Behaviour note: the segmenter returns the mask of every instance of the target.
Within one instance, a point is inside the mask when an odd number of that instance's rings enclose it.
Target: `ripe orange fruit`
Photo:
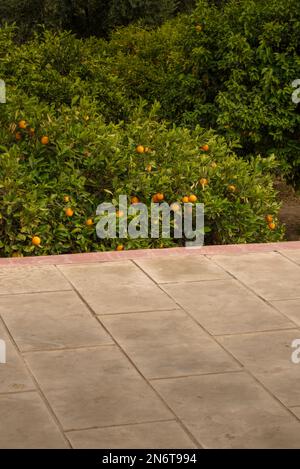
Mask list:
[[[18,126],[19,128],[25,130],[27,128],[27,124],[25,120],[21,120],[20,122],[19,120]]]
[[[17,141],[20,141],[22,138],[22,134],[20,132],[16,132],[15,137]]]
[[[138,197],[134,196],[132,197],[131,198],[131,204],[136,204],[140,202]]]
[[[68,196],[64,196],[64,202],[67,203],[70,201],[70,197]]]
[[[274,230],[276,228],[276,224],[273,222],[271,223],[269,223],[268,226],[270,230]]]
[[[273,221],[273,216],[269,214],[266,216],[266,220],[268,223],[272,223]]]
[[[124,212],[122,210],[118,210],[116,213],[116,216],[119,218],[124,216]]]
[[[47,145],[49,142],[49,138],[48,136],[44,136],[41,138],[41,142],[43,145]]]
[[[74,215],[74,210],[73,212],[72,208],[68,207],[70,208],[66,208],[65,212],[66,216],[71,217]]]
[[[33,237],[32,238],[32,243],[34,246],[38,246],[41,244],[41,240],[40,237],[36,236],[35,236]]]
[[[199,182],[200,182],[200,183],[203,187],[207,185],[208,185],[208,180],[205,178],[201,178]]]
[[[118,251],[123,251],[124,250],[124,246],[122,245],[118,245],[116,249]]]
[[[195,203],[197,200],[197,196],[192,194],[193,195],[190,195],[188,199],[190,201],[188,202]]]
[[[149,163],[149,165],[147,165],[146,170],[147,172],[151,172],[152,171],[152,167]]]
[[[232,184],[233,185],[229,185],[228,188],[228,190],[231,192],[235,192],[236,190],[236,186]]]
[[[93,221],[91,218],[86,220],[86,225],[88,226],[92,226],[93,225]]]
[[[157,193],[152,196],[152,200],[155,204],[156,203],[160,202],[164,200],[164,194],[160,193]]]
[[[188,203],[189,201],[189,197],[188,196],[184,196],[182,199],[183,204],[184,203]]]
[[[164,199],[164,194],[162,193],[157,193],[156,196],[158,202],[163,201]]]
[[[208,151],[209,149],[209,145],[207,144],[204,145],[200,148],[204,151]]]
[[[142,145],[138,145],[136,148],[136,152],[140,154],[145,153],[145,147]]]

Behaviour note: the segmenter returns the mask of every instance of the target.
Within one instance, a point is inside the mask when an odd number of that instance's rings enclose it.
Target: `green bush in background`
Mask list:
[[[180,202],[184,196],[195,195],[199,202],[205,203],[207,243],[236,243],[272,241],[282,239],[283,230],[277,223],[277,214],[279,209],[269,172],[277,165],[273,158],[265,159],[258,157],[248,163],[237,157],[224,139],[213,132],[198,128],[192,131],[179,127],[170,127],[156,119],[157,109],[153,108],[150,115],[146,117],[142,106],[134,111],[135,118],[128,123],[105,123],[93,103],[83,98],[76,105],[50,109],[48,105],[38,103],[37,99],[16,92],[9,100],[0,120],[0,175],[0,256],[40,255],[115,249],[120,240],[98,240],[95,231],[97,205],[104,201],[117,203],[119,195],[127,195],[129,204],[133,196],[149,206],[154,194],[163,193],[166,203]],[[165,239],[121,240],[126,249],[171,246],[181,244],[183,240]],[[273,217],[277,228],[271,230],[265,217],[270,213]],[[42,244],[38,247],[31,244],[33,236],[39,236]],[[140,143],[149,151],[141,154],[135,150]],[[70,207],[74,213],[70,217],[64,211]],[[42,137],[48,137],[47,144],[42,143]],[[202,145],[208,145],[208,151],[201,150]],[[87,220],[92,220],[92,226],[87,226]]]
[[[281,162],[282,171],[295,181],[300,181],[300,111],[298,106],[292,102],[292,81],[300,77],[300,10],[298,0],[232,0],[219,7],[200,0],[193,14],[182,16],[166,23],[155,30],[146,30],[133,26],[118,31],[113,35],[110,46],[117,61],[114,65],[125,80],[130,99],[141,96],[152,104],[157,98],[161,103],[162,117],[182,125],[194,127],[198,124],[207,128],[212,127],[230,139],[240,139],[241,147],[238,153],[245,157],[259,153],[266,155],[275,153]]]
[[[109,39],[92,37],[80,38],[70,32],[37,28],[24,43],[20,43],[20,28],[4,25],[0,29],[0,78],[5,80],[7,87],[7,104],[0,107],[0,255],[50,254],[115,249],[118,241],[98,240],[95,233],[95,209],[103,200],[116,202],[119,195],[135,196],[149,205],[154,194],[163,192],[166,202],[180,202],[183,196],[193,194],[206,208],[206,243],[238,243],[282,240],[283,230],[277,219],[279,207],[272,182],[275,174],[284,174],[299,185],[300,177],[300,151],[299,106],[292,102],[292,81],[300,77],[299,40],[300,11],[297,0],[286,0],[207,2],[200,0],[192,13],[185,12],[155,27],[149,22],[140,22],[116,29]],[[171,246],[181,242],[172,238],[165,240],[123,240],[124,248]],[[140,144],[150,148],[148,153],[138,154],[135,147]],[[41,247],[32,246],[31,239],[35,235],[42,239]],[[275,224],[270,228],[266,215],[272,215]],[[69,204],[74,212],[70,218],[65,214]],[[42,136],[49,137],[49,143],[41,144]],[[26,129],[21,129],[19,123],[26,120]],[[200,149],[205,143],[209,146],[207,152]],[[87,219],[92,219],[92,226],[86,225]]]

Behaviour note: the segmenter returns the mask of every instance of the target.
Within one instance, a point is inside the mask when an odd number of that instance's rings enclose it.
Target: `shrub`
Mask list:
[[[0,119],[0,208],[0,256],[40,255],[115,249],[120,240],[99,240],[95,234],[96,208],[103,201],[116,201],[119,195],[136,196],[148,206],[154,193],[163,192],[167,202],[180,201],[183,196],[192,192],[206,205],[206,243],[234,243],[274,241],[282,238],[283,229],[278,224],[275,230],[270,230],[265,219],[266,214],[272,214],[276,222],[279,205],[276,201],[271,176],[267,172],[275,166],[275,159],[254,158],[248,163],[236,157],[224,138],[198,127],[192,131],[162,123],[156,117],[156,107],[147,118],[142,106],[134,112],[135,119],[127,123],[106,123],[97,111],[97,104],[84,98],[71,107],[64,105],[56,109],[9,88],[8,100]],[[171,246],[178,244],[177,239],[122,240],[126,249],[142,247]],[[139,143],[152,149],[149,153],[138,154],[135,149]],[[41,246],[32,245],[32,236],[38,236],[41,240]],[[17,127],[22,119],[29,125],[24,129]],[[203,187],[198,181],[203,177],[209,183]],[[68,217],[65,211],[69,207],[75,213]],[[205,143],[210,147],[208,151],[199,150]],[[93,226],[86,226],[87,219],[93,219]],[[235,185],[235,191],[228,190],[230,185]],[[146,170],[149,164],[152,171]]]
[[[98,110],[109,121],[116,121],[128,118],[132,104],[126,99],[125,84],[111,71],[113,60],[106,57],[107,44],[104,40],[95,38],[80,40],[68,32],[53,33],[46,31],[40,34],[35,34],[34,38],[20,46],[13,42],[14,29],[8,27],[0,29],[0,44],[9,40],[10,47],[6,46],[3,55],[2,64],[0,68],[1,78],[5,79],[6,83],[17,88],[30,97],[36,97],[53,107],[58,107],[64,104],[69,105],[73,104],[82,97],[87,96],[96,101]]]
[[[152,104],[157,98],[161,103],[161,116],[178,124],[193,127],[197,125],[207,128],[212,127],[225,136],[228,140],[239,139],[241,144],[238,154],[247,158],[255,154],[269,155],[275,153],[281,162],[281,170],[299,183],[300,171],[300,107],[292,102],[292,81],[300,77],[300,38],[299,34],[300,20],[299,0],[230,0],[217,6],[204,0],[199,0],[195,12],[191,15],[179,17],[166,23],[154,31],[146,31],[132,26],[115,33],[110,44],[111,52],[116,58],[114,65],[126,81],[130,99],[141,96]]]
[[[17,23],[19,39],[27,38],[42,25],[47,28],[54,30],[62,29],[70,30],[80,37],[87,37],[92,35],[100,37],[107,36],[111,30],[118,26],[138,21],[153,26],[159,24],[179,11],[189,10],[195,5],[195,0],[71,0],[1,0],[0,9],[0,19]]]

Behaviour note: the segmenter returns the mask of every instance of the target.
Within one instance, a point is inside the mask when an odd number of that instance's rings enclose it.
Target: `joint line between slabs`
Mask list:
[[[77,289],[73,283],[69,281],[77,294],[81,300],[87,307],[90,313],[98,322],[112,339],[114,343],[136,371],[145,383],[150,387],[152,391],[160,401],[169,411],[174,417],[176,421],[194,444],[199,448],[203,448],[202,442],[198,441],[173,410],[169,405],[152,385],[150,381],[146,378],[116,339],[102,322],[100,317],[96,315],[95,311],[93,309]],[[61,272],[63,276],[65,276],[64,272]],[[135,264],[132,260],[131,262]]]
[[[266,299],[258,293],[251,287],[246,283],[237,277],[232,273],[228,270],[227,270],[222,266],[215,260],[211,258],[212,262],[216,265],[221,268],[234,280],[243,287],[245,288],[256,297],[262,301],[268,306],[272,309],[274,310],[280,315],[291,323],[295,325],[295,329],[299,328],[299,325],[297,324],[281,311],[274,305],[273,305],[272,301],[283,301],[281,300],[270,300]]]
[[[242,362],[238,359],[228,350],[217,340],[216,336],[214,336],[200,323],[176,300],[172,296],[165,292],[168,296],[180,306],[184,312],[214,340],[218,346],[222,348],[228,355],[232,357],[235,362],[239,365],[241,369],[254,379],[267,393],[271,397],[277,401],[283,409],[287,410],[293,417],[295,420],[295,417],[298,423],[300,419],[291,411],[262,383],[246,368]],[[236,280],[250,291],[260,298],[260,296],[258,295],[244,284],[232,274],[221,266],[215,261],[209,258],[216,265],[230,275],[230,277]],[[160,285],[148,275],[148,273],[143,270],[138,264],[136,264],[148,277],[152,279],[157,286],[162,289]],[[267,303],[262,297],[262,299]],[[299,326],[294,327],[298,328]]]
[[[32,380],[36,388],[31,392],[37,392],[49,413],[52,418],[53,422],[56,426],[61,434],[63,439],[69,448],[72,448],[69,441],[66,437],[62,426],[59,420],[41,388],[30,367],[27,363],[23,356],[20,352],[18,346],[8,328],[5,322],[0,315],[0,321],[3,325],[6,332],[10,339],[20,358],[24,366]]]
[[[152,279],[157,286],[173,301],[177,304],[186,315],[195,323],[220,347],[224,350],[227,355],[232,357],[235,362],[241,367],[243,366],[240,361],[235,358],[229,351],[224,348],[206,328],[197,320],[195,319],[184,306],[170,294],[163,289],[163,286]],[[136,264],[149,278],[151,278],[141,267]]]
[[[124,423],[120,424],[116,424],[100,426],[95,426],[79,428],[73,428],[65,430],[65,433],[76,432],[86,431],[93,430],[101,429],[118,428],[134,426],[142,425],[147,424],[163,423],[168,422],[175,422],[177,423],[175,419],[174,418],[172,419],[151,420],[151,421],[147,420],[140,422]]]
[[[296,261],[287,256],[286,254],[280,251],[276,251],[278,250],[274,251],[276,252],[281,256],[292,263],[293,264],[297,266],[299,268],[300,268],[300,264]]]
[[[13,296],[30,295],[34,295],[52,293],[58,293],[69,292],[73,290],[71,286],[70,288],[66,289],[54,290],[50,290],[32,291],[21,292],[9,293],[0,293],[0,300],[2,297]]]
[[[256,381],[267,393],[270,396],[277,401],[283,409],[284,409],[295,419],[299,422],[300,420],[280,399],[257,378],[255,374],[254,374],[245,366],[240,362],[244,367],[244,371]],[[266,300],[258,294],[250,287],[238,278],[234,276],[231,272],[227,271],[224,267],[218,264],[218,262],[211,258],[211,259],[217,266],[221,268],[231,276],[235,280],[244,287],[256,296],[274,309],[293,323],[290,319],[278,310],[271,304]],[[295,329],[299,329],[299,326],[296,326]],[[236,359],[231,352],[229,353]],[[216,343],[219,343],[216,337]],[[221,346],[223,344],[218,344]],[[275,332],[277,331],[272,331]]]

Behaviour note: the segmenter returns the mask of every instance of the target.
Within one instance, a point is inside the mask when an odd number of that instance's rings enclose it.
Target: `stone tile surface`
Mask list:
[[[194,256],[189,255],[187,256],[181,256],[180,260],[175,257],[166,257],[147,259],[142,259],[136,260],[136,263],[152,278],[158,283],[180,282],[184,282],[228,278],[228,274],[222,269],[217,266],[210,260],[203,256],[198,255]]]
[[[69,290],[72,288],[55,266],[38,266],[32,265],[30,266],[0,267],[0,294],[13,294],[48,291]]]
[[[216,335],[221,334],[232,334],[255,331],[287,328],[296,326],[293,323],[246,288],[237,281],[232,279],[221,280],[185,283],[180,283],[164,285],[164,289],[209,332]]]
[[[289,249],[281,252],[283,256],[284,256],[290,259],[300,265],[300,249],[292,250]]]
[[[213,256],[214,261],[243,282],[264,298],[270,300],[300,298],[300,267],[278,253],[274,252],[256,253],[228,256],[230,255]]]
[[[58,351],[52,352],[31,352],[26,354],[26,358],[45,395],[65,430],[69,430],[101,426],[117,425],[169,419],[172,415],[150,387],[132,366],[125,356],[114,345],[96,348]]]
[[[300,339],[300,329],[295,330],[248,334],[236,336],[225,336],[219,339],[225,348],[229,351],[279,399],[287,406],[293,406],[300,405],[300,364],[297,365],[292,362],[292,354],[295,349],[292,348],[292,342],[296,339]]]
[[[291,407],[290,409],[299,419],[300,422],[300,406],[298,407]]]
[[[179,424],[175,421],[169,421],[167,422],[158,422],[121,426],[101,428],[79,431],[68,432],[67,435],[73,447],[77,449],[97,449],[101,448],[106,449],[175,449],[179,448],[186,449],[192,449],[197,447]]]
[[[6,363],[0,363],[0,394],[5,393],[23,391],[34,389],[34,385],[29,373],[28,372],[24,363],[10,339],[0,321],[0,339],[5,341],[6,347]]]
[[[168,377],[234,370],[240,368],[235,360],[228,354],[199,326],[183,312],[179,311],[148,312],[143,314],[138,313],[125,315],[106,316],[101,319],[106,327],[144,375],[149,379],[154,378]]]
[[[86,306],[80,299],[76,293],[72,291],[65,292],[43,293],[21,295],[0,296],[0,312],[7,326],[21,351],[64,348],[107,344],[112,343],[112,340],[104,330],[97,320],[93,317]]]
[[[299,448],[300,442],[300,423],[274,399],[248,374],[240,373],[230,373],[189,377],[185,378],[155,381],[154,385],[159,392],[198,441],[206,448]]]
[[[50,415],[46,406],[36,392],[28,392],[6,395],[0,395],[0,449],[63,449],[69,447],[62,434],[59,430],[51,415]]]
[[[296,299],[286,300],[281,300],[273,301],[272,303],[278,310],[292,321],[297,325],[300,326],[300,298]]]
[[[175,303],[131,261],[123,261],[125,262],[102,263],[90,265],[60,266],[60,268],[92,308],[96,314],[110,314],[154,310],[160,310],[177,308]]]
[[[297,250],[278,252],[254,252],[246,254],[216,255],[209,258],[195,251],[195,255],[163,254],[149,258],[132,256],[136,260],[123,260],[82,264],[85,258],[77,257],[76,263],[54,266],[39,265],[33,260],[26,266],[0,267],[0,340],[5,340],[7,347],[7,363],[0,363],[0,448],[141,448],[300,448],[300,364],[294,364],[291,357],[298,352],[291,344],[300,337],[300,275],[299,254]]]

